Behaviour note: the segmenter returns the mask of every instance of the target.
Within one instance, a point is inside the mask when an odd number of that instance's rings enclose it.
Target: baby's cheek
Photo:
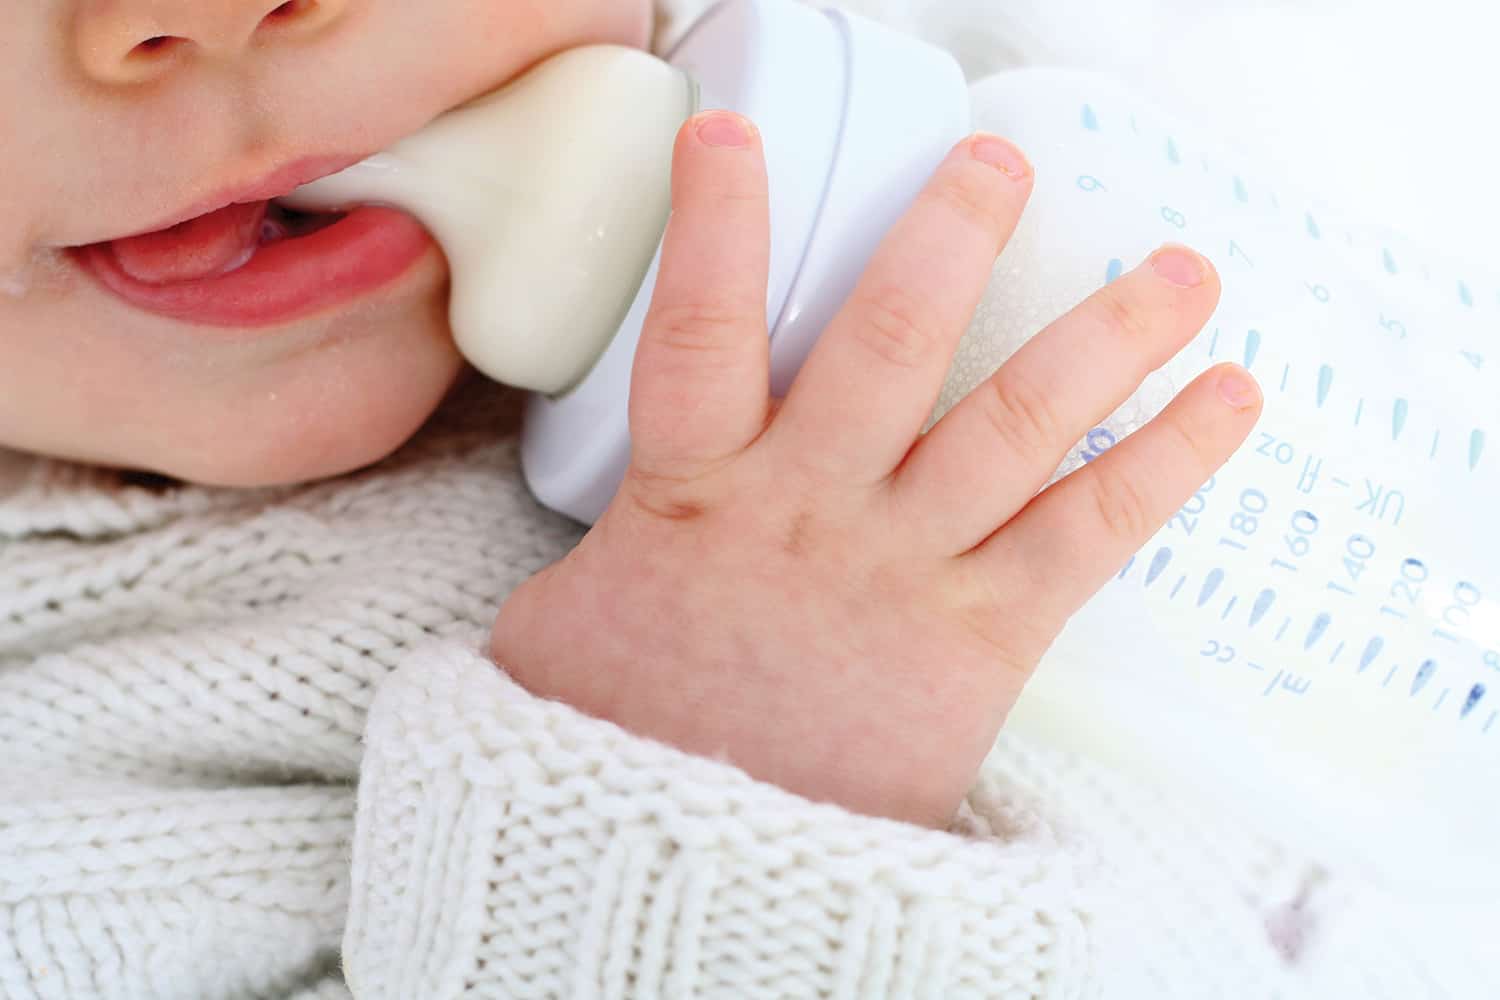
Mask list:
[[[1090,272],[1083,262],[1068,259],[1043,241],[1035,211],[1025,215],[1013,238],[997,262],[987,290],[956,354],[928,428],[988,379],[1026,343],[1099,289],[1099,274]],[[1071,473],[1127,437],[1155,417],[1204,366],[1193,371],[1187,359],[1178,358],[1148,378],[1123,406],[1112,414],[1100,414],[1095,426],[1065,457],[1052,481]],[[1096,361],[1086,355],[1069,360],[1081,370]]]

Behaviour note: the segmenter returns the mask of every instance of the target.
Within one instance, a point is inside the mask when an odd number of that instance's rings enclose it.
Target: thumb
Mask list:
[[[750,121],[729,112],[711,111],[692,117],[679,132],[674,153],[672,215],[665,234],[657,283],[635,358],[630,404],[633,468],[653,478],[690,479],[738,454],[762,433],[769,403],[769,345],[766,319],[770,229],[766,169],[760,136]]]

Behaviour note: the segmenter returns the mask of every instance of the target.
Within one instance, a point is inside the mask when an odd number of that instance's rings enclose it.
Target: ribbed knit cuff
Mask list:
[[[809,802],[715,761],[697,758],[526,693],[474,648],[452,643],[425,647],[384,686],[370,715],[354,845],[353,896],[345,943],[346,976],[360,998],[537,997],[1077,997],[1091,972],[1086,905],[1075,859],[1037,825],[968,817],[969,836],[931,831]]]

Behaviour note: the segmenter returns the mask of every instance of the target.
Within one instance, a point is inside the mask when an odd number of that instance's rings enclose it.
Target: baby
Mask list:
[[[924,436],[951,357],[1028,200],[1033,173],[1021,150],[988,133],[958,145],[888,240],[785,399],[769,399],[764,311],[769,217],[763,155],[752,122],[709,111],[686,123],[674,152],[674,212],[631,390],[632,466],[617,500],[587,536],[526,497],[516,460],[517,395],[469,377],[447,331],[444,257],[414,221],[386,208],[307,217],[273,199],[372,153],[556,52],[589,42],[647,46],[654,16],[648,0],[32,0],[1,12],[0,131],[6,138],[0,216],[0,443],[10,449],[0,486],[0,990],[7,997],[887,996],[1077,996],[1099,985],[1091,851],[1040,792],[1064,764],[1015,746],[986,759],[1021,688],[1064,623],[1245,440],[1262,405],[1255,382],[1233,365],[1210,370],[1130,440],[1038,496],[1068,449],[1198,333],[1218,303],[1219,280],[1203,256],[1169,245],[1049,327]]]

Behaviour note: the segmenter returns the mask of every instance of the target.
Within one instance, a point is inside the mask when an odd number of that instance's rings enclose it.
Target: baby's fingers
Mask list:
[[[1043,580],[1046,585],[1032,588],[1040,621],[1061,626],[1115,574],[1131,555],[1140,549],[1242,445],[1260,416],[1262,393],[1248,372],[1233,365],[1220,365],[1193,382],[1152,422],[1088,466],[1043,493],[989,541],[966,556],[985,575],[1010,582]]]
[[[629,409],[633,468],[653,479],[688,480],[737,453],[757,437],[765,425],[769,402],[769,348],[766,318],[769,259],[769,208],[765,162],[759,135],[747,120],[728,112],[708,112],[691,118],[678,135],[673,166],[673,213],[665,235],[655,293],[636,354]]]

